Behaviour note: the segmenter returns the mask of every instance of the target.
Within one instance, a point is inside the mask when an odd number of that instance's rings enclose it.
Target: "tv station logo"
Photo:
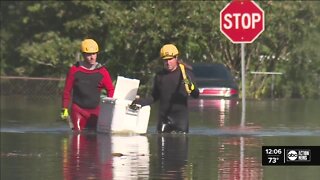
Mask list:
[[[287,150],[286,151],[286,157],[287,157],[286,161],[303,161],[303,162],[307,161],[311,161],[311,150],[309,149],[289,149]]]
[[[271,166],[284,166],[289,165],[308,166],[320,166],[320,146],[262,146],[262,165]]]

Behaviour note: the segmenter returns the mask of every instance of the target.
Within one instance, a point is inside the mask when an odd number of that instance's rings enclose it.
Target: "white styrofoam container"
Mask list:
[[[132,110],[128,107],[132,101],[130,100],[116,99],[105,97],[100,100],[100,112],[98,120],[97,129],[98,132],[115,133],[132,133],[143,134],[147,132],[148,125],[150,113],[150,106],[144,106],[136,111]]]
[[[142,134],[147,132],[148,125],[150,113],[150,106],[145,106],[137,110],[133,110],[128,107],[136,97],[137,92],[139,87],[140,80],[127,78],[118,75],[115,90],[113,98],[106,97],[102,97],[100,103],[100,112],[98,120],[97,129],[98,132],[127,133],[135,133]]]

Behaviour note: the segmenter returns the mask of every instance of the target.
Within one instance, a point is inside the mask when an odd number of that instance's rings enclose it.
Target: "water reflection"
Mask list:
[[[63,176],[65,180],[98,179],[112,179],[113,175],[112,163],[111,144],[111,137],[108,135],[104,135],[85,133],[80,134],[75,133],[68,139],[63,139]]]
[[[190,99],[189,102],[189,106],[192,108],[198,107],[201,110],[210,109],[215,108],[213,109],[218,109],[223,111],[227,111],[232,107],[233,107],[239,104],[239,100],[237,99]]]
[[[220,126],[220,127],[225,125],[226,121],[230,119],[230,110],[233,108],[237,107],[237,106],[239,103],[238,99],[192,99],[190,100],[189,101],[189,107],[197,112],[199,112],[204,115],[208,113],[208,114],[212,114],[217,113],[218,119],[218,126]]]
[[[132,136],[120,136],[112,135],[112,149],[113,157],[113,178],[118,180],[119,179],[127,180],[130,179],[145,179],[149,179],[149,153],[150,155],[149,148],[149,143],[147,137],[143,136],[136,135]]]
[[[149,173],[149,146],[147,138],[143,136],[119,136],[106,134],[86,133],[75,133],[68,139],[63,139],[63,176],[65,180],[82,179],[125,179],[123,180],[132,179],[136,179],[139,174],[140,178],[148,179]]]
[[[157,140],[158,148],[158,153],[159,157],[158,162],[160,163],[158,171],[161,178],[162,179],[185,179],[190,176],[191,173],[192,175],[192,165],[188,165],[188,136],[184,134],[165,134],[163,135],[159,135]]]
[[[261,163],[261,159],[258,159],[259,156],[256,154],[261,150],[262,143],[259,139],[251,137],[235,137],[233,138],[222,138],[219,140],[218,163],[218,179],[222,179],[245,180],[258,180],[263,178],[263,169]]]
[[[218,179],[252,180],[257,180],[263,178],[263,169],[261,163],[261,159],[258,159],[259,155],[256,152],[259,152],[262,145],[261,139],[259,138],[247,136],[249,134],[254,134],[254,132],[259,131],[262,127],[255,125],[255,126],[251,123],[246,123],[245,111],[242,111],[241,120],[238,115],[236,121],[234,121],[235,119],[230,118],[231,109],[235,107],[239,104],[238,100],[234,99],[200,99],[196,101],[191,101],[191,107],[198,109],[201,115],[202,113],[205,117],[206,110],[211,112],[215,111],[217,112],[214,120],[218,121],[217,126],[219,131],[223,134],[228,134],[236,136],[234,137],[223,137],[223,136],[218,139]],[[251,153],[255,152],[255,154]]]

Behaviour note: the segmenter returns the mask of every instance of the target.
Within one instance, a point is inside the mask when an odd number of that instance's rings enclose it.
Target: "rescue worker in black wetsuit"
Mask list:
[[[139,104],[142,106],[151,104],[158,100],[159,100],[159,117],[157,127],[157,131],[160,133],[166,132],[165,133],[175,132],[188,133],[189,131],[188,104],[188,95],[196,99],[199,95],[199,91],[194,81],[194,76],[192,72],[190,67],[178,60],[178,56],[179,52],[175,45],[171,44],[167,44],[162,47],[160,51],[160,55],[163,60],[164,64],[164,69],[156,73],[154,81],[152,93],[152,97],[146,98],[139,98],[133,101],[132,105]]]

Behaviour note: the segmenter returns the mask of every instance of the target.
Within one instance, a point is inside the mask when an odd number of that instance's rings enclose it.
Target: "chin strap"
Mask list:
[[[185,67],[183,64],[179,63],[179,66],[181,70],[184,83],[186,91],[188,94],[189,96],[193,89],[195,88],[193,83],[188,79],[186,74]]]
[[[104,65],[99,64],[101,63],[96,62],[95,64],[91,65],[92,64],[87,64],[83,61],[80,61],[76,63],[76,66],[81,66],[86,69],[91,70],[98,69],[102,67]]]

